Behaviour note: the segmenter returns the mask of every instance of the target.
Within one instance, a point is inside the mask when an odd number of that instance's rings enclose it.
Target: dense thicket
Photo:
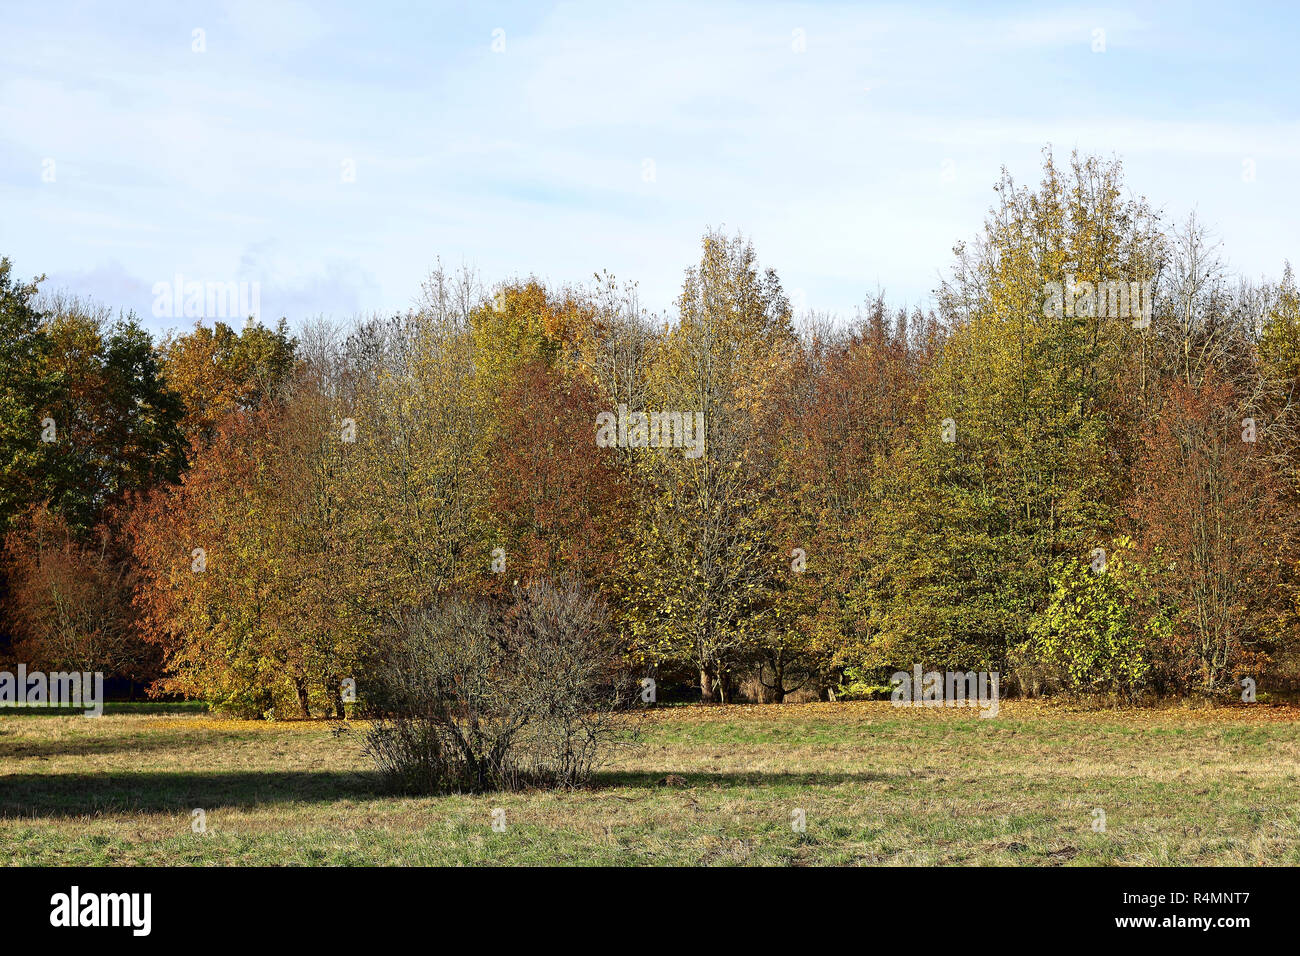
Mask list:
[[[600,646],[616,648],[620,671],[653,680],[658,692],[722,701],[868,693],[901,668],[993,670],[1017,693],[1227,694],[1248,676],[1266,690],[1288,690],[1297,675],[1296,602],[1297,389],[1300,385],[1300,301],[1289,266],[1275,283],[1233,278],[1198,221],[1172,226],[1125,190],[1119,163],[1076,157],[1063,168],[1049,154],[1036,187],[1002,178],[981,236],[959,248],[931,312],[895,310],[876,297],[849,323],[793,314],[779,280],[743,238],[708,232],[668,321],[642,311],[634,289],[601,275],[588,287],[551,289],[530,278],[485,289],[471,272],[430,274],[418,309],[341,328],[197,327],[152,347],[139,326],[74,302],[41,300],[0,265],[0,504],[11,650],[32,663],[92,664],[248,713],[344,714],[344,687],[377,695],[386,667],[380,638],[432,608],[505,608],[517,588],[563,580],[601,599]]]

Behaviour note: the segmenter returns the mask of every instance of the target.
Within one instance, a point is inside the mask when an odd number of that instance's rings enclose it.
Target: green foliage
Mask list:
[[[954,668],[1004,669],[1009,649],[1025,641],[1029,622],[1048,600],[1050,571],[1060,555],[1088,551],[1088,543],[1112,531],[1121,511],[1125,486],[1123,425],[1130,420],[1127,363],[1136,334],[1126,319],[1052,313],[1044,307],[1043,288],[1050,282],[1148,274],[1157,243],[1147,230],[1148,212],[1139,202],[1120,200],[1119,165],[1077,159],[1066,174],[1049,157],[1038,190],[1018,188],[1005,177],[978,256],[960,252],[954,280],[942,289],[941,300],[953,330],[926,381],[926,398],[908,447],[899,448],[878,517],[885,543],[858,588],[871,632],[864,661],[871,666],[923,662]]]
[[[1142,622],[1136,590],[1141,571],[1126,560],[1121,547],[1106,560],[1103,571],[1072,558],[1060,561],[1051,575],[1051,598],[1043,611],[1032,619],[1028,628],[1029,638],[1018,654],[1022,681],[1040,679],[1053,687],[1073,693],[1106,693],[1131,696],[1144,685],[1153,669],[1147,642],[1169,639],[1169,622],[1159,615]]]
[[[48,414],[49,404],[60,384],[60,379],[49,366],[50,340],[41,324],[41,313],[36,309],[37,281],[23,285],[13,278],[10,260],[0,257],[0,536],[5,533],[16,514],[28,504],[42,497],[49,491],[53,477],[53,446],[41,441],[42,421]]]
[[[44,327],[52,347],[48,360],[62,384],[49,406],[59,434],[48,473],[53,483],[49,493],[53,509],[83,535],[102,517],[105,509],[131,492],[142,492],[158,483],[177,481],[185,462],[185,441],[181,426],[185,410],[180,396],[168,387],[150,335],[132,315],[110,321],[108,309],[56,296]]]
[[[1293,271],[1288,262],[1275,297],[1264,323],[1259,345],[1260,360],[1264,377],[1291,393],[1300,381],[1300,292],[1296,287]]]

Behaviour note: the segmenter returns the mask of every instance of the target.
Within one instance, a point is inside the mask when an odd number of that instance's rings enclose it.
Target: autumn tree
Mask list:
[[[193,330],[183,334],[169,334],[159,346],[165,379],[170,389],[180,396],[185,411],[182,426],[191,445],[199,445],[212,439],[220,422],[233,411],[254,409],[273,396],[289,379],[294,368],[296,343],[283,318],[274,329],[252,320],[238,331],[221,321],[209,326],[197,322]]]
[[[261,715],[274,708],[274,688],[281,678],[278,663],[264,651],[271,641],[262,608],[273,568],[270,553],[248,548],[259,509],[250,487],[256,472],[255,424],[246,417],[226,419],[193,461],[179,483],[154,489],[133,508],[127,532],[140,576],[135,597],[138,628],[164,655],[167,674],[151,691],[195,696],[244,715]]]
[[[50,346],[48,367],[62,385],[47,407],[57,429],[49,475],[55,480],[47,499],[75,531],[84,533],[96,524],[109,506],[121,502],[126,495],[177,479],[185,462],[185,441],[180,427],[185,411],[180,397],[166,384],[151,337],[132,315],[114,320],[108,308],[56,293],[45,302],[45,328]]]
[[[630,602],[637,610],[634,629],[648,659],[688,661],[698,673],[703,699],[729,701],[736,668],[765,627],[775,554],[770,511],[771,456],[779,431],[770,398],[792,377],[797,343],[791,326],[789,305],[774,271],[760,272],[750,243],[712,231],[704,237],[700,264],[688,270],[679,301],[679,322],[655,343],[648,365],[645,413],[675,414],[692,421],[702,415],[703,438],[698,455],[687,455],[685,448],[641,448],[636,462],[648,489],[631,565],[638,570],[631,584]]]
[[[131,565],[123,561],[107,527],[100,526],[92,536],[76,535],[62,517],[43,505],[24,514],[6,538],[10,595],[5,607],[7,621],[17,640],[12,654],[30,667],[46,670],[102,671],[138,682],[153,680],[160,662],[157,651],[137,638],[131,604]]]
[[[367,614],[389,620],[403,609],[461,588],[477,592],[491,587],[492,521],[487,507],[490,485],[486,454],[493,408],[476,374],[474,342],[464,319],[449,313],[421,312],[355,331],[345,346],[355,383],[339,407],[340,424],[347,420],[354,430],[340,477],[346,492],[340,499],[345,568],[341,575],[357,592]]]
[[[933,316],[889,312],[881,295],[874,298],[852,327],[838,330],[825,324],[809,329],[801,346],[801,365],[796,388],[787,397],[778,462],[779,523],[792,568],[802,564],[800,573],[780,576],[777,612],[787,639],[766,652],[773,699],[783,699],[786,674],[815,673],[819,682],[839,684],[843,668],[857,664],[870,634],[861,582],[889,545],[878,538],[890,464],[909,442],[922,399],[921,383],[938,345]],[[790,662],[778,657],[788,651],[797,651]]]
[[[514,562],[510,577],[525,580],[544,576],[555,582],[565,573],[588,583],[607,578],[627,537],[630,517],[627,479],[617,465],[614,449],[597,448],[595,441],[597,416],[603,409],[592,386],[580,377],[567,378],[539,357],[516,367],[508,383],[501,404],[500,430],[491,457],[492,512],[501,528],[501,546]]]
[[[1083,556],[1112,533],[1122,508],[1129,471],[1128,439],[1138,412],[1128,383],[1140,353],[1141,321],[1094,307],[1100,299],[1085,292],[1110,279],[1145,283],[1160,266],[1161,247],[1153,216],[1141,200],[1123,198],[1120,165],[1076,157],[1068,170],[1060,170],[1048,153],[1039,189],[1018,188],[1007,175],[998,186],[999,200],[975,249],[960,248],[957,267],[940,292],[940,306],[952,329],[926,383],[926,405],[910,446],[901,450],[881,532],[890,548],[866,579],[872,647],[864,662],[881,669],[919,662],[938,667],[1006,669],[1009,650],[1027,640],[1027,624],[1045,605],[1053,566],[1064,555]]]
[[[184,443],[179,427],[181,403],[162,380],[152,340],[131,315],[114,320],[108,308],[58,293],[39,297],[40,325],[27,328],[28,342],[40,342],[40,366],[33,370],[32,386],[43,387],[40,420],[32,423],[36,456],[18,531],[8,536],[3,565],[13,593],[6,605],[9,626],[22,643],[14,650],[34,663],[82,659],[111,674],[141,681],[156,661],[156,654],[138,639],[128,614],[133,569],[119,531],[122,509],[131,494],[177,477],[184,463]]]
[[[1162,657],[1169,688],[1219,693],[1244,676],[1258,677],[1271,649],[1288,644],[1293,625],[1291,617],[1296,526],[1294,511],[1284,499],[1279,478],[1261,449],[1263,435],[1254,419],[1240,416],[1241,404],[1230,384],[1212,375],[1198,386],[1177,382],[1170,387],[1156,427],[1148,437],[1131,510],[1142,558],[1157,571],[1151,584],[1162,603],[1170,609],[1174,625],[1173,643]]]

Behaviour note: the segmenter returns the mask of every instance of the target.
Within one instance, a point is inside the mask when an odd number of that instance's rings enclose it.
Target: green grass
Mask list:
[[[0,716],[0,862],[8,864],[610,864],[1300,864],[1300,710],[1270,707],[1213,710],[1083,711],[1004,701],[1000,717],[984,721],[965,711],[895,709],[883,702],[770,707],[672,708],[648,716],[639,746],[623,749],[590,790],[417,797],[385,796],[360,752],[359,727],[338,738],[327,723],[236,722],[195,714],[114,713],[98,719],[68,716]],[[191,833],[191,810],[205,810],[207,833]],[[795,833],[789,823],[795,807],[806,811],[806,833]],[[493,832],[490,813],[505,809],[506,831]],[[1093,832],[1094,807],[1106,812],[1106,832]],[[660,785],[668,774],[684,777],[685,786]]]

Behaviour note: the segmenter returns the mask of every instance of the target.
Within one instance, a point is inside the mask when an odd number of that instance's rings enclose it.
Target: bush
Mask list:
[[[1155,615],[1144,622],[1134,595],[1135,571],[1122,557],[1126,543],[1122,543],[1101,573],[1073,558],[1060,563],[1051,577],[1051,596],[1047,607],[1030,621],[1029,638],[1016,657],[1021,684],[1044,682],[1051,688],[1077,694],[1104,693],[1132,696],[1145,684],[1151,671],[1151,652],[1147,639],[1166,633],[1163,618]]]
[[[585,783],[622,731],[614,712],[632,699],[632,683],[617,672],[618,648],[609,632],[604,604],[569,580],[556,587],[544,579],[513,591],[513,603],[504,609],[456,597],[410,614],[389,638],[375,699],[380,714],[366,737],[366,751],[391,785],[408,792],[484,791],[533,785],[576,786]]]

